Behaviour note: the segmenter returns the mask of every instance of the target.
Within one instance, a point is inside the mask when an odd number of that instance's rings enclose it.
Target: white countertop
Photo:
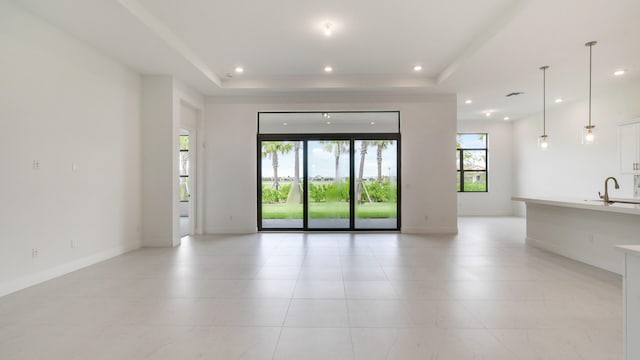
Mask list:
[[[530,203],[544,205],[565,207],[589,210],[636,215],[640,215],[640,205],[636,204],[628,204],[620,203],[606,204],[601,200],[591,199],[591,200],[564,198],[557,198],[553,199],[549,198],[531,198],[527,197],[513,196],[511,199],[515,201],[522,201],[526,203]]]
[[[640,256],[640,245],[617,245],[616,248],[617,248],[628,254],[638,256]]]

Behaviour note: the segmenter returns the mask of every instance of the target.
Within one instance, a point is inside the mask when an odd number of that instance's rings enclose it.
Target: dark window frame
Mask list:
[[[459,166],[459,170],[457,170],[457,175],[460,187],[457,191],[459,193],[485,193],[489,192],[489,174],[488,170],[489,164],[489,156],[488,145],[489,141],[488,137],[488,133],[480,132],[472,132],[468,133],[457,133],[456,136],[461,135],[469,135],[473,134],[478,135],[485,135],[485,148],[471,148],[457,147],[456,151],[458,155]],[[484,170],[477,170],[473,169],[465,170],[464,167],[464,156],[463,158],[464,151],[484,151],[485,159],[485,166]],[[484,172],[485,174],[485,190],[464,190],[464,180],[465,172],[475,172],[473,173]]]
[[[190,148],[184,149],[180,146],[180,140],[179,143],[179,153],[187,152],[188,153],[190,152]],[[185,175],[179,174],[179,178],[181,179],[183,178],[187,178],[187,181],[189,181],[190,175]],[[189,135],[187,134],[181,134],[180,133],[179,138],[183,137],[187,137],[190,141]],[[180,199],[179,202],[182,203],[187,203],[190,201],[188,200],[184,200]],[[189,193],[189,197],[190,199],[190,195]]]

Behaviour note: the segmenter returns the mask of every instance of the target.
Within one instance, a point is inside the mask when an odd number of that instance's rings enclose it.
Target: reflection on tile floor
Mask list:
[[[5,359],[449,359],[622,359],[622,290],[619,276],[524,245],[524,220],[516,218],[461,218],[458,236],[425,236],[401,234],[281,233],[191,237],[177,249],[141,249],[4,297],[0,299],[0,358]]]

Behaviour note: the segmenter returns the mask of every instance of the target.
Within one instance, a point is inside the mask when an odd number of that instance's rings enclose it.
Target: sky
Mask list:
[[[310,177],[320,176],[333,178],[335,174],[335,159],[334,154],[323,149],[325,145],[321,144],[317,141],[308,141],[308,149],[310,161],[308,170]],[[396,144],[394,140],[394,144],[388,146],[382,153],[382,175],[387,176],[391,175],[393,177],[397,176],[396,155]],[[377,177],[377,146],[369,145],[365,159],[364,174],[364,178]],[[286,154],[278,154],[279,160],[278,177],[294,177],[294,152]],[[339,170],[339,177],[349,176],[349,155],[346,153],[340,155]],[[272,161],[267,158],[262,158],[262,177],[273,177],[273,172]],[[356,176],[359,168],[360,158],[360,141],[355,141],[355,158]],[[304,161],[301,147],[300,152],[300,171],[302,176],[302,167]]]
[[[457,134],[457,141],[462,148],[486,148],[486,134],[468,133],[470,134]]]

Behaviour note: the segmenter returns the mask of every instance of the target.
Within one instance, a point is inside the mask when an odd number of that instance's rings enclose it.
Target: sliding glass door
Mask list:
[[[400,163],[399,112],[338,112],[326,113],[311,112],[307,113],[258,113],[258,230],[400,230]]]
[[[398,195],[398,187],[397,144],[397,140],[388,139],[374,140],[355,140],[355,157],[356,180],[355,193],[355,229],[397,229]]]
[[[346,229],[350,228],[350,147],[350,140],[309,140],[308,144],[307,161],[309,165],[308,170],[308,229]]]
[[[304,228],[303,215],[304,179],[301,172],[304,167],[304,158],[302,157],[303,141],[262,141],[260,145],[261,153],[261,167],[260,196],[262,225],[263,229],[276,228],[300,229]]]

